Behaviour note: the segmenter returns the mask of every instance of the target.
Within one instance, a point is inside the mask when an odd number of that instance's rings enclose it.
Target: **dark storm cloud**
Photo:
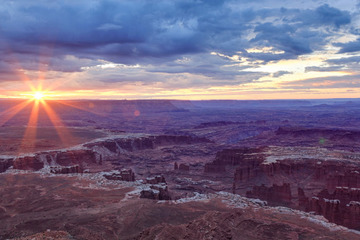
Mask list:
[[[260,25],[256,27],[254,31],[259,34],[251,41],[254,42],[260,42],[265,40],[273,46],[277,47],[277,48],[293,55],[300,55],[310,53],[312,52],[309,41],[301,36],[292,37],[295,33],[295,29],[289,25],[285,24],[278,26],[273,25],[275,24],[270,23],[266,23]]]
[[[218,52],[229,56],[237,54],[247,58],[251,61],[260,60],[265,62],[296,58],[300,55],[311,53],[322,48],[327,42],[327,38],[332,32],[351,22],[350,13],[327,5],[306,9],[296,8],[296,3],[292,9],[280,8],[259,8],[251,4],[255,2],[260,3],[264,1],[242,1],[243,7],[234,8],[238,1],[212,0],[176,0],[172,1],[160,0],[155,2],[142,0],[106,1],[27,1],[5,1],[0,7],[0,53],[5,61],[9,55],[15,55],[22,68],[33,70],[39,69],[39,62],[49,70],[64,72],[73,72],[82,71],[87,67],[99,64],[99,59],[124,64],[159,65],[158,69],[150,68],[149,72],[180,73],[190,73],[215,78],[233,79],[242,74],[238,69],[222,67],[234,61],[230,59],[214,65],[210,57],[210,52]],[[180,66],[168,64],[186,55],[191,56],[204,54],[197,64]],[[271,47],[283,53],[252,53],[245,50],[254,47]],[[353,47],[344,45],[342,49],[356,49],[356,43]],[[49,60],[39,59],[39,56],[46,56]]]
[[[339,52],[340,53],[346,53],[359,52],[360,50],[360,38],[355,41],[352,41],[348,43],[342,44],[337,44],[337,46],[341,46],[341,48]]]
[[[341,11],[326,4],[312,10],[308,10],[288,9],[282,8],[278,10],[277,15],[282,19],[281,23],[276,22],[266,22],[255,27],[254,32],[257,33],[256,37],[252,39],[252,42],[261,43],[265,45],[268,44],[275,47],[280,50],[283,50],[286,54],[282,56],[284,59],[289,58],[293,58],[299,55],[307,54],[311,53],[315,50],[321,49],[325,42],[330,33],[322,29],[310,30],[310,28],[329,27],[338,28],[351,22],[351,17],[349,12]],[[262,16],[276,16],[276,11],[272,10],[262,10]]]
[[[320,25],[332,25],[338,28],[342,25],[349,24],[351,21],[351,17],[348,11],[342,11],[336,8],[332,7],[331,7],[327,4],[326,4],[317,8],[315,11],[307,10],[302,13],[300,17],[294,19],[294,20],[298,20],[309,26]]]

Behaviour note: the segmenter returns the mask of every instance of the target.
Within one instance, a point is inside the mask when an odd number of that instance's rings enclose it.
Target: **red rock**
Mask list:
[[[10,167],[13,165],[13,160],[12,158],[8,158],[6,159],[0,159],[0,173],[3,172],[4,172]]]
[[[187,165],[182,163],[180,164],[178,169],[182,171],[189,171],[190,169],[189,165]]]
[[[152,149],[161,146],[172,145],[177,144],[189,144],[196,143],[209,142],[211,141],[205,138],[188,136],[176,135],[158,135],[154,136],[147,136],[135,138],[121,138],[86,144],[83,146],[90,148],[97,146],[105,147],[110,151],[115,153],[119,153],[124,150],[131,152],[139,150]]]
[[[331,195],[327,189],[321,191],[318,195],[313,197],[309,200],[303,195],[303,201],[299,202],[306,211],[312,211],[318,214],[322,215],[330,221],[347,227],[355,229],[360,230],[360,189],[343,187],[338,187]]]
[[[80,173],[82,172],[79,166],[77,165],[75,165],[73,166],[54,167],[50,167],[50,172],[56,174],[65,174],[76,173]]]
[[[157,185],[151,185],[149,189],[145,189],[141,191],[140,196],[140,198],[146,198],[156,200],[172,200],[168,191],[168,187],[164,184],[160,185],[160,184]]]
[[[221,151],[217,153],[214,161],[210,163],[205,164],[205,172],[222,173],[226,171],[226,166],[233,166],[242,165],[239,169],[239,175],[236,176],[240,179],[243,179],[243,174],[244,175],[249,175],[251,170],[257,168],[264,159],[261,154],[253,155],[256,153],[260,153],[262,150],[262,148],[243,148],[239,149],[226,149]]]
[[[158,176],[152,177],[147,178],[145,181],[145,183],[149,184],[153,184],[166,183],[166,181],[164,177],[165,176],[159,175]]]
[[[114,180],[127,181],[131,182],[135,181],[135,175],[132,169],[123,169],[120,171],[114,171],[109,173],[105,173],[103,176],[107,179],[110,180]]]
[[[20,157],[16,158],[13,164],[14,169],[27,170],[34,170],[36,171],[41,169],[44,167],[44,163],[41,161],[39,157],[34,155],[35,156],[28,156]]]
[[[284,183],[283,185],[279,186],[275,184],[274,185],[270,187],[266,187],[265,185],[258,186],[254,186],[252,190],[252,191],[247,191],[246,196],[250,198],[258,198],[266,201],[270,204],[275,205],[290,205],[292,200],[292,196],[290,186],[290,184]]]
[[[234,174],[234,180],[231,188],[233,193],[246,194],[247,197],[258,198],[268,201],[272,205],[282,205],[308,211],[313,211],[324,216],[330,221],[346,226],[358,229],[360,225],[353,219],[358,219],[357,210],[357,204],[349,205],[349,202],[360,202],[360,198],[354,188],[360,188],[360,182],[359,165],[354,161],[341,161],[341,159],[356,159],[357,155],[353,155],[341,152],[332,153],[331,157],[336,157],[340,160],[325,160],[306,157],[313,149],[308,153],[304,150],[304,157],[294,158],[291,152],[284,153],[290,155],[280,155],[280,160],[276,161],[276,155],[274,156],[275,161],[265,162],[266,153],[262,152],[262,148],[240,148],[238,149],[229,149],[218,152],[214,161],[205,165],[205,172],[226,175]],[[305,187],[297,189],[297,194],[293,195],[291,191],[300,183]],[[338,187],[347,187],[353,191],[347,190]],[[349,208],[355,208],[350,212]],[[334,192],[330,194],[328,190]]]
[[[174,170],[178,170],[178,165],[176,161],[174,164]]]
[[[80,165],[85,163],[92,164],[101,164],[102,160],[101,155],[91,150],[85,149],[81,150],[70,150],[63,152],[58,152],[55,156],[56,163],[63,166],[70,166],[75,164],[79,164]]]

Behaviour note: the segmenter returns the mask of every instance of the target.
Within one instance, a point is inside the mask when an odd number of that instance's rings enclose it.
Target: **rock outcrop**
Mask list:
[[[178,168],[178,170],[183,171],[189,171],[190,169],[189,165],[181,163]]]
[[[135,181],[135,175],[132,169],[123,169],[119,171],[118,170],[103,174],[104,177],[109,180],[116,180],[132,182]]]
[[[146,198],[156,200],[171,200],[170,194],[169,194],[167,185],[165,184],[155,184],[157,185],[152,185],[148,188],[141,191],[140,196],[140,198]]]
[[[0,173],[12,166],[16,169],[25,170],[39,170],[45,167],[49,167],[53,173],[69,173],[82,172],[90,166],[97,166],[102,165],[105,160],[109,160],[116,161],[120,154],[142,150],[151,149],[162,146],[170,145],[199,143],[204,142],[209,142],[209,139],[189,136],[173,135],[158,135],[154,136],[128,137],[112,139],[108,139],[83,145],[82,149],[75,149],[58,151],[40,152],[30,155],[15,157],[12,159],[0,159]],[[186,165],[182,166],[182,170],[186,170]],[[104,149],[107,149],[107,153],[104,153]],[[110,155],[106,154],[110,151]]]
[[[358,153],[342,151],[331,151],[322,148],[302,147],[268,147],[266,148],[249,148],[229,149],[218,152],[213,162],[205,164],[205,173],[220,173],[222,177],[234,175],[233,182],[229,182],[227,188],[232,190],[232,192],[267,201],[271,205],[278,205],[297,208],[302,210],[313,211],[324,216],[330,221],[352,228],[359,229],[358,203],[360,200],[355,189],[360,189],[360,165]]]
[[[82,149],[80,150],[54,151],[37,153],[32,155],[18,157],[13,161],[13,165],[14,169],[27,170],[34,170],[36,171],[48,166],[53,170],[51,171],[58,173],[62,172],[63,173],[69,171],[69,173],[80,172],[89,165],[102,165],[102,159],[101,155],[96,152],[89,149]],[[60,170],[64,167],[69,167],[62,170]]]
[[[80,150],[71,150],[59,152],[55,154],[55,160],[57,164],[64,166],[70,166],[76,164],[80,164],[78,165],[85,164],[101,164],[102,162],[102,156],[94,151],[86,149],[82,149]]]
[[[122,138],[110,139],[102,141],[91,143],[85,144],[84,146],[90,149],[96,147],[103,147],[114,153],[120,153],[126,151],[131,152],[139,150],[152,149],[160,146],[186,144],[198,143],[207,142],[211,141],[205,138],[179,135],[157,135],[155,136],[147,136],[128,138]]]
[[[233,167],[241,164],[246,171],[251,171],[247,169],[253,169],[259,165],[260,163],[264,161],[264,157],[260,154],[264,148],[241,148],[239,149],[226,149],[221,151],[217,153],[214,161],[206,164],[205,167],[205,172],[212,173],[222,173],[226,171],[227,166]]]
[[[76,165],[72,166],[62,166],[54,167],[50,167],[50,173],[57,174],[65,174],[76,173],[80,173],[82,172],[79,166],[80,165]]]
[[[14,169],[27,170],[34,170],[36,171],[41,169],[44,167],[44,163],[41,159],[39,155],[31,155],[33,156],[29,156],[17,157],[14,161],[13,165]]]
[[[165,176],[160,175],[158,175],[154,177],[149,177],[145,179],[145,183],[148,184],[154,184],[165,183],[166,185],[166,181],[164,177]]]
[[[3,172],[4,172],[10,167],[13,165],[13,158],[0,158],[0,173]]]
[[[290,205],[292,200],[292,196],[290,186],[290,184],[284,183],[283,185],[279,186],[275,184],[274,185],[270,187],[266,187],[265,185],[258,186],[254,186],[252,190],[247,192],[246,196],[250,198],[259,198],[266,201],[271,205],[281,205],[288,206]]]
[[[355,229],[360,230],[360,189],[358,188],[337,187],[333,193],[329,193],[328,189],[325,189],[315,196],[308,198],[302,193],[302,201],[299,201],[299,206],[307,211],[312,211],[318,214],[322,215],[329,220],[329,221]],[[303,189],[299,189],[300,193]]]

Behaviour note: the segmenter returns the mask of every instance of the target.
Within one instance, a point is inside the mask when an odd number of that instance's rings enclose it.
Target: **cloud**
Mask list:
[[[355,75],[339,76],[327,77],[311,78],[302,80],[287,82],[282,83],[281,85],[287,88],[302,89],[310,89],[321,88],[325,89],[330,88],[359,88],[360,86],[360,74]]]
[[[332,7],[331,7],[327,4],[325,4],[315,9],[317,10],[314,11],[308,10],[303,13],[301,21],[306,24],[311,26],[318,25],[332,25],[338,28],[342,25],[345,25],[350,23],[351,22],[351,18],[350,13],[346,11],[342,11],[336,8]]]
[[[251,83],[264,76],[271,76],[266,72],[255,72],[251,69],[268,63],[289,59],[296,59],[303,55],[308,55],[325,48],[333,37],[352,23],[350,12],[325,4],[306,0],[306,7],[291,1],[287,1],[287,7],[283,7],[281,1],[187,0],[161,0],[154,2],[145,0],[65,1],[30,1],[21,0],[17,1],[6,1],[0,5],[0,53],[2,57],[0,64],[1,81],[20,80],[19,72],[29,71],[34,77],[38,71],[52,71],[55,78],[63,73],[64,78],[74,73],[89,85],[131,82],[145,84],[159,84],[163,86],[201,86],[205,87]],[[341,52],[358,51],[359,40],[341,45]],[[271,74],[275,78],[292,72],[285,70]],[[252,48],[269,48],[273,51],[250,52]],[[338,68],[339,63],[328,61],[329,66],[328,70]],[[101,67],[107,63],[119,67],[107,68]],[[308,68],[307,71],[320,71],[325,69]],[[141,67],[133,69],[118,66],[136,66]],[[212,52],[218,53],[215,57]]]
[[[288,74],[292,74],[292,72],[286,71],[279,71],[274,73],[273,72],[272,77],[277,78],[284,75]]]
[[[359,37],[356,41],[352,41],[344,44],[336,44],[336,46],[340,46],[342,48],[339,51],[339,53],[348,53],[359,52],[360,50],[360,39]]]
[[[359,63],[360,61],[360,56],[355,56],[351,57],[347,57],[338,59],[330,59],[326,61],[327,63],[334,64],[344,64],[355,63]]]
[[[285,24],[278,26],[273,25],[275,24],[269,23],[265,23],[256,27],[254,31],[258,33],[256,37],[252,39],[252,42],[260,42],[265,41],[271,45],[269,46],[274,46],[277,48],[293,55],[298,55],[307,54],[312,52],[308,40],[300,36],[296,37],[291,37],[295,33],[295,29],[289,25]]]
[[[305,72],[313,72],[311,71],[320,72],[327,72],[340,71],[344,70],[344,66],[335,66],[321,67],[313,66],[311,67],[307,67],[305,68]]]

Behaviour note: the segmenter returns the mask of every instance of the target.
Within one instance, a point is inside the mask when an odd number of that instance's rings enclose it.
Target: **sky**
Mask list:
[[[2,0],[0,7],[0,98],[26,98],[39,91],[48,98],[61,99],[204,99],[256,99],[351,98],[360,97],[360,0],[224,0],[120,0],[116,1],[68,0],[39,0],[35,1],[21,0]]]

